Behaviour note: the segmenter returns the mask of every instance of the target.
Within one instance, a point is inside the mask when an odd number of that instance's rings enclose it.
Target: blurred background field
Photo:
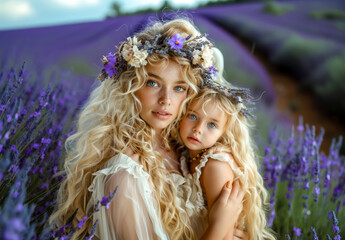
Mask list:
[[[185,10],[183,5],[176,6],[173,2],[163,2],[129,11],[121,0],[110,3],[103,20],[68,24],[17,29],[7,29],[0,31],[0,97],[0,239],[49,239],[49,227],[44,225],[55,202],[55,193],[61,179],[51,177],[63,167],[64,141],[74,128],[76,117],[89,93],[97,83],[96,78],[102,67],[101,57],[115,50],[115,46],[151,21],[186,16],[192,19],[201,32],[206,32],[223,54],[224,58],[226,79],[237,86],[250,88],[257,100],[254,134],[258,147],[258,158],[260,167],[271,196],[271,208],[268,214],[269,223],[278,234],[280,239],[312,239],[314,232],[321,239],[344,237],[345,233],[345,191],[345,170],[344,145],[339,137],[345,133],[345,40],[345,3],[341,0],[287,0],[283,1],[210,1],[194,2]],[[338,216],[338,221],[331,216]],[[48,234],[41,234],[44,229]]]

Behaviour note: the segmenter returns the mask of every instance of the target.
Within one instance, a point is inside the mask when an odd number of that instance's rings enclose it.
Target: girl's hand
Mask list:
[[[232,186],[228,186],[229,182],[223,187],[221,194],[217,200],[214,203],[212,207],[209,212],[209,225],[210,231],[214,237],[213,239],[223,239],[227,234],[231,228],[233,229],[238,218],[242,210],[242,202],[244,195],[244,191],[241,189],[238,181],[235,181]],[[236,235],[241,236],[241,233]]]

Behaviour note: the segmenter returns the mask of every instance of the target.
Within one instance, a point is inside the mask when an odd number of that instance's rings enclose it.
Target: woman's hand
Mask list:
[[[235,181],[232,186],[227,186],[229,182],[223,187],[221,194],[215,202],[209,212],[209,227],[206,239],[223,239],[227,234],[231,228],[234,228],[236,222],[242,210],[242,202],[244,195],[244,191],[241,189],[238,181]],[[236,232],[237,236],[241,237],[241,233]]]
[[[233,236],[233,240],[248,240],[249,238],[249,237],[248,233],[245,232],[239,229],[234,229]]]

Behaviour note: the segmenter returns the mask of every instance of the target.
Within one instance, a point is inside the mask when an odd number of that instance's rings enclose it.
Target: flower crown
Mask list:
[[[167,37],[163,38],[160,34],[155,36],[153,40],[147,40],[144,44],[134,36],[133,38],[128,37],[126,41],[122,42],[116,53],[110,53],[102,59],[104,66],[101,73],[98,78],[102,81],[107,78],[114,78],[115,80],[119,78],[122,72],[132,67],[139,68],[147,64],[146,60],[149,54],[157,53],[162,54],[169,54],[186,58],[195,66],[200,68],[203,81],[202,87],[205,86],[214,89],[219,92],[234,100],[236,104],[241,103],[249,102],[252,98],[249,93],[249,89],[242,89],[228,88],[217,83],[214,80],[217,70],[213,65],[213,44],[206,39],[206,34],[200,35],[193,38],[191,34],[187,38],[183,38],[180,34],[176,34],[171,37]],[[241,106],[241,112],[247,117],[248,115],[253,117],[249,111],[252,110]]]

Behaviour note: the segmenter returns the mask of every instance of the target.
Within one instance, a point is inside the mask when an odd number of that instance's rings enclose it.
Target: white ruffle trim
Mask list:
[[[105,176],[108,176],[117,172],[123,169],[125,170],[136,179],[144,178],[144,179],[148,180],[150,176],[148,173],[143,170],[143,166],[124,154],[121,153],[117,155],[108,160],[108,161],[104,169],[98,171],[92,174],[95,176],[92,183],[89,187],[88,189],[90,192],[94,192],[96,183],[99,179]],[[152,193],[151,189],[147,186],[145,190],[148,193]]]

